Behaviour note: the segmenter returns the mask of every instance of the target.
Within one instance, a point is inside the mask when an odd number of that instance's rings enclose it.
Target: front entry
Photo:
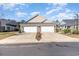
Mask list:
[[[41,26],[37,26],[37,32],[41,32]]]
[[[37,29],[36,38],[39,42],[40,41],[42,37],[41,34],[41,26],[37,26]]]

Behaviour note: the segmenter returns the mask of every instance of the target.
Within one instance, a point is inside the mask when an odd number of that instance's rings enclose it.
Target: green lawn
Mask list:
[[[79,34],[65,34],[68,36],[74,38],[79,38]]]
[[[65,34],[61,32],[58,34],[62,34],[73,38],[79,38],[79,34]]]
[[[10,36],[16,35],[16,32],[0,32],[0,39],[2,39],[6,38]]]

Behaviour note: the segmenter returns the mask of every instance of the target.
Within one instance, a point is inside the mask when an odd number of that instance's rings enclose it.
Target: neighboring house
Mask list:
[[[41,32],[39,31],[44,32],[54,32],[55,28],[55,23],[46,19],[42,16],[38,15],[37,15],[33,17],[27,21],[23,24],[20,24],[20,28],[21,32],[28,32],[26,33],[31,32]]]
[[[72,19],[66,19],[62,20],[61,24],[61,28],[64,29],[70,28],[71,29],[76,29],[76,20]],[[78,22],[78,29],[79,27],[79,20]]]
[[[17,28],[17,22],[13,20],[1,19],[0,20],[0,31],[15,31]]]

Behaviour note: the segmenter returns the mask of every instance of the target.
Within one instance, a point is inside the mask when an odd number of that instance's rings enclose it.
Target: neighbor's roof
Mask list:
[[[63,19],[65,20],[61,21],[65,23],[61,25],[64,25],[69,26],[77,24],[75,23],[77,22],[73,19]],[[79,21],[78,22],[79,24]]]
[[[7,24],[15,25],[19,25],[18,24],[15,20],[8,20]]]
[[[0,22],[3,23],[8,24],[15,25],[19,24],[14,20],[6,19],[0,19]]]

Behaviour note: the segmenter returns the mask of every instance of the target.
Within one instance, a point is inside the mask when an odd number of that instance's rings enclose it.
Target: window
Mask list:
[[[71,28],[69,27],[71,26],[67,26],[67,29]]]
[[[66,29],[66,26],[65,27]]]
[[[5,31],[5,26],[1,26],[1,31]]]

